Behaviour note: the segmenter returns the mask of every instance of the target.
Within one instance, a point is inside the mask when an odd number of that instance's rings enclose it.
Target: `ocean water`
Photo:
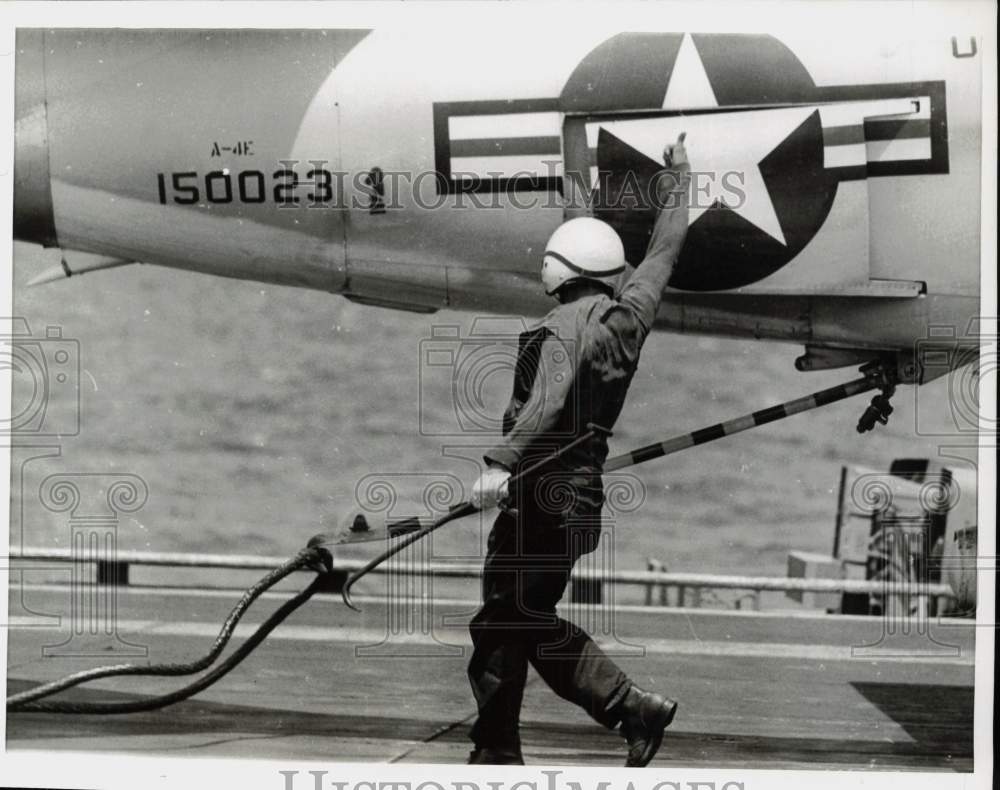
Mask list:
[[[468,352],[473,315],[445,311],[427,317],[356,305],[329,294],[215,278],[148,266],[130,266],[27,289],[24,284],[45,266],[58,262],[58,253],[19,243],[14,245],[14,310],[49,354],[59,341],[79,356],[79,388],[53,385],[47,397],[46,426],[66,434],[39,438],[14,452],[11,542],[28,546],[66,546],[69,515],[44,504],[40,492],[49,475],[73,474],[100,491],[117,476],[136,475],[147,485],[148,497],[139,510],[119,514],[118,541],[121,549],[291,554],[315,533],[336,526],[349,512],[381,502],[392,516],[417,514],[465,495],[476,473],[473,459],[495,438],[488,421],[462,437],[440,435],[456,422],[454,378],[430,361],[429,351],[443,348],[435,329],[455,327]],[[901,387],[890,424],[860,437],[853,428],[869,396],[862,396],[623,472],[612,540],[617,568],[642,569],[650,556],[676,571],[784,573],[789,549],[831,551],[840,466],[848,462],[886,469],[893,458],[935,455],[936,442],[919,435],[919,412],[947,410],[950,385],[945,378],[918,389]],[[710,424],[854,378],[854,369],[802,374],[792,367],[800,346],[656,333],[648,342],[628,400],[611,442],[612,454]],[[499,414],[509,390],[509,368],[485,366],[469,392],[475,416]],[[489,524],[473,518],[441,530],[433,549],[445,556],[476,557]],[[33,397],[28,380],[16,374],[14,404]],[[49,326],[61,328],[62,341],[44,337]],[[375,550],[353,547],[359,557]],[[103,507],[89,500],[80,509]]]

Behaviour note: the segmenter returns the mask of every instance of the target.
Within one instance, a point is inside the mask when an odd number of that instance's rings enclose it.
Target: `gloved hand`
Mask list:
[[[686,136],[686,132],[681,132],[678,137],[676,143],[666,145],[663,154],[666,167],[675,169],[688,164],[688,160],[686,150],[684,143]]]
[[[489,466],[480,476],[473,486],[470,502],[480,510],[487,510],[502,502],[508,495],[508,483],[511,473],[501,466]]]
[[[658,209],[674,209],[680,207],[682,191],[686,193],[689,186],[690,168],[684,143],[686,136],[686,132],[681,132],[676,142],[665,146],[663,153],[665,168],[658,173],[655,178],[655,192]]]

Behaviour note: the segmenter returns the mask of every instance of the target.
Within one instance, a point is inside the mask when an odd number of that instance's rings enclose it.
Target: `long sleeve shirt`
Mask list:
[[[512,397],[503,417],[503,440],[484,455],[487,461],[513,470],[571,442],[587,431],[588,422],[611,429],[619,415],[638,362],[640,351],[652,328],[657,309],[687,233],[689,169],[685,164],[661,173],[658,183],[659,209],[645,257],[616,296],[589,295],[556,307],[540,322],[520,335]],[[567,452],[559,463],[560,468],[599,476],[608,452],[606,436],[598,435]]]

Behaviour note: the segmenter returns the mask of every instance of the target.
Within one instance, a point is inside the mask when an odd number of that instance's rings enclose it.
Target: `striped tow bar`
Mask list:
[[[747,415],[684,434],[613,457],[605,461],[604,472],[610,472],[671,454],[727,436],[842,400],[882,386],[877,376],[867,376],[810,395],[760,410]]]
[[[841,400],[877,388],[883,392],[875,398],[858,425],[858,432],[869,431],[876,421],[884,424],[892,410],[887,401],[894,389],[894,384],[879,364],[871,363],[861,369],[864,377],[738,418],[685,434],[611,458],[604,465],[605,473],[678,452],[685,449]],[[404,519],[386,526],[385,536],[389,538],[407,536],[348,577],[341,590],[345,605],[360,612],[351,599],[350,590],[356,582],[383,562],[442,526],[479,510],[472,502],[464,502],[455,506],[431,523],[425,524],[419,519]],[[528,468],[511,477],[508,484],[523,476],[532,474],[571,448],[591,438],[598,432],[610,435],[610,431],[590,423],[587,433]],[[310,541],[309,546],[349,542],[319,534]],[[362,515],[360,520],[356,517],[350,529],[363,532],[371,530]]]

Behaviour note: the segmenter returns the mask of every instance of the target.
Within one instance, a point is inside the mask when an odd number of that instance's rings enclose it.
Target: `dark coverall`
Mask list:
[[[577,558],[597,548],[604,497],[601,474],[608,450],[606,437],[599,435],[566,452],[558,461],[511,487],[508,509],[499,512],[489,536],[483,576],[483,604],[469,625],[474,647],[468,671],[479,714],[471,734],[476,747],[520,752],[519,717],[529,662],[558,695],[579,705],[598,722],[612,729],[620,722],[617,708],[631,681],[581,628],[556,616],[556,609]],[[689,168],[685,164],[664,173],[659,185],[660,207],[645,258],[615,299],[607,295],[588,295],[558,306],[535,326],[521,334],[512,396],[503,421],[503,441],[485,454],[485,459],[515,473],[586,432],[589,421],[610,429],[618,417],[664,289],[687,233]]]

